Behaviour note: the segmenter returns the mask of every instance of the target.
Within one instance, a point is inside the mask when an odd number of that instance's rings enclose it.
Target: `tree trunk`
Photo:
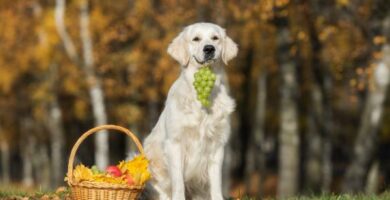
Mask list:
[[[363,190],[365,184],[366,176],[374,154],[377,149],[378,135],[377,133],[380,126],[383,114],[383,105],[385,100],[387,88],[390,80],[390,68],[389,70],[390,62],[390,45],[385,45],[383,48],[384,59],[379,63],[374,71],[373,82],[375,88],[369,91],[362,117],[361,124],[354,147],[352,160],[346,171],[343,188],[343,192],[350,192],[355,193]]]
[[[93,111],[95,122],[95,126],[107,124],[107,117],[104,100],[104,96],[101,81],[96,75],[93,68],[94,66],[93,51],[92,42],[89,30],[89,7],[88,0],[82,0],[80,3],[80,24],[81,34],[80,36],[82,41],[84,65],[83,69],[87,77],[87,78]],[[109,145],[108,130],[103,130],[95,135],[95,163],[100,169],[104,169],[109,163],[109,151],[108,147]]]
[[[365,192],[368,194],[374,194],[378,193],[379,189],[379,171],[380,173],[379,166],[379,161],[375,161],[370,168],[369,172],[368,172],[366,188],[365,187]]]
[[[324,194],[329,192],[332,179],[332,147],[331,138],[333,130],[333,122],[331,102],[331,98],[332,80],[329,72],[324,62],[320,57],[323,46],[318,37],[319,34],[315,26],[316,18],[317,16],[312,13],[317,13],[317,15],[327,15],[330,8],[326,5],[320,5],[320,2],[313,0],[304,0],[303,9],[303,14],[306,20],[308,29],[311,49],[312,54],[310,62],[311,66],[313,80],[311,90],[311,101],[313,106],[309,106],[308,133],[307,137],[308,146],[306,168],[307,173],[305,181],[308,189],[315,192],[321,190]],[[315,143],[320,144],[320,147],[316,146]],[[319,181],[322,184],[319,186]]]
[[[22,152],[23,151],[22,155],[23,165],[23,178],[22,182],[24,186],[31,187],[33,184],[33,169],[32,160],[33,158],[30,151],[28,151],[32,149],[29,147],[33,144],[30,144],[22,148]]]
[[[329,187],[331,187],[333,171],[332,166],[333,168],[332,161],[332,142],[330,136],[331,135],[327,135],[323,136],[323,142],[322,140],[323,145],[322,156],[322,183],[321,192],[324,193],[329,193],[331,188]],[[329,134],[332,132],[328,132]]]
[[[51,177],[53,173],[50,168],[51,168],[50,160],[48,154],[48,150],[46,146],[46,145],[41,143],[35,148],[37,148],[33,153],[33,159],[34,157],[33,163],[33,167],[36,177],[36,182],[39,183],[40,187],[45,190],[48,189],[52,189],[56,187],[56,186],[51,184]]]
[[[23,178],[22,182],[24,186],[29,187],[33,186],[34,182],[33,173],[33,161],[34,157],[33,157],[36,146],[36,140],[32,134],[32,124],[33,122],[29,119],[25,119],[24,121],[23,119],[22,130],[20,130],[24,133],[22,137],[23,137],[20,144],[20,149],[22,153],[23,169]]]
[[[83,61],[81,62],[79,57],[76,52],[75,46],[66,30],[64,22],[65,4],[65,0],[56,0],[56,9],[55,14],[57,31],[64,45],[65,51],[70,58],[74,63],[82,68],[86,76],[87,83],[91,101],[95,124],[95,126],[107,124],[107,117],[104,100],[104,96],[101,81],[96,75],[94,69],[93,48],[89,28],[89,5],[87,0],[80,1],[80,37],[82,41]],[[108,148],[109,142],[108,134],[107,130],[103,130],[95,135],[95,163],[99,168],[103,169],[109,164],[109,152]]]
[[[59,106],[58,98],[55,93],[52,101],[49,106],[49,117],[47,121],[47,125],[50,133],[50,138],[51,142],[50,146],[51,150],[51,160],[52,186],[55,187],[63,183],[63,176],[65,172],[64,169],[64,147],[65,139],[63,130],[62,117],[62,112]]]
[[[252,138],[249,142],[250,148],[249,146],[246,165],[246,187],[251,196],[253,192],[257,192],[258,198],[262,198],[263,194],[262,182],[263,182],[266,173],[265,160],[265,136],[264,129],[266,106],[267,87],[266,86],[266,73],[264,68],[257,82],[257,96],[256,98],[257,102],[256,107],[255,122],[253,128],[253,134],[251,134]],[[251,176],[254,172],[258,174],[255,179]],[[257,186],[257,188],[253,188],[253,186]]]
[[[308,121],[308,130],[305,136],[306,140],[306,147],[307,147],[305,155],[306,156],[305,163],[305,186],[310,192],[319,193],[321,188],[322,174],[321,176],[322,168],[322,149],[323,151],[322,144],[322,139],[315,121],[314,117],[310,114]]]
[[[377,149],[378,141],[378,130],[380,127],[383,115],[383,108],[390,79],[390,44],[387,43],[383,45],[382,49],[383,57],[378,63],[375,69],[371,80],[374,87],[368,91],[367,97],[358,132],[353,151],[353,154],[351,162],[346,171],[344,179],[343,191],[355,193],[363,190],[364,188],[366,177],[370,166],[373,161],[372,157]],[[386,36],[390,35],[390,15],[387,15],[382,22],[382,34]]]
[[[278,30],[277,36],[278,53],[277,57],[280,68],[282,81],[281,85],[280,120],[279,147],[279,167],[278,190],[278,198],[284,198],[292,196],[296,194],[298,189],[299,155],[299,146],[300,140],[298,130],[297,101],[296,103],[297,93],[296,64],[289,51],[292,44],[290,32],[288,25],[288,21],[287,17],[281,17],[274,19]]]
[[[55,23],[57,31],[64,45],[65,50],[67,54],[73,62],[78,63],[79,61],[75,46],[66,30],[64,19],[65,12],[66,0],[56,0],[55,17]]]
[[[259,174],[258,179],[259,177],[258,184],[258,193],[257,195],[259,199],[263,197],[263,183],[267,174],[266,169],[266,151],[265,144],[266,146],[265,135],[265,118],[266,110],[267,88],[267,74],[266,69],[264,69],[258,81],[257,101],[258,101],[257,105],[256,114],[256,123],[254,127],[254,139],[256,144],[257,144],[256,148],[258,153],[256,160],[256,170]]]
[[[2,177],[2,181],[5,185],[9,184],[10,180],[10,167],[9,169],[10,163],[10,155],[9,146],[7,142],[8,141],[3,140],[0,142],[1,160]]]
[[[244,175],[245,175],[244,179],[245,183],[245,190],[248,195],[252,196],[254,191],[253,190],[253,178],[252,176],[254,175],[256,166],[255,167],[256,159],[259,156],[256,151],[256,145],[254,141],[253,142],[254,137],[253,134],[250,135],[251,139],[248,143],[248,147],[246,159],[245,164],[245,171]]]

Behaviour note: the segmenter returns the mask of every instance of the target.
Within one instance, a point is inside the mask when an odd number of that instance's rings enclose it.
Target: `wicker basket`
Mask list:
[[[73,172],[74,158],[80,144],[89,136],[103,129],[117,130],[129,136],[133,140],[142,156],[144,153],[142,146],[140,142],[134,134],[127,129],[119,126],[113,125],[103,125],[91,129],[84,133],[77,141],[74,145],[71,151],[68,164],[68,170],[67,175],[68,179],[68,183],[71,188],[72,199],[77,200],[132,200],[137,199],[143,190],[145,186],[131,186],[120,184],[93,182],[84,181],[79,183],[73,181]]]

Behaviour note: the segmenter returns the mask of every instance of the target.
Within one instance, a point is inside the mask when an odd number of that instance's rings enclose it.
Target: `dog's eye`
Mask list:
[[[195,37],[191,40],[193,41],[197,41],[195,42],[200,41],[200,38],[199,37]]]
[[[215,40],[213,41],[220,39],[216,36],[214,36],[213,35],[212,40]]]

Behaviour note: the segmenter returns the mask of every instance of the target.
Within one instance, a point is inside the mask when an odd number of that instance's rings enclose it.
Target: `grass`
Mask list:
[[[390,198],[390,192],[386,192],[378,195],[372,195],[360,194],[354,195],[348,194],[332,195],[326,194],[328,195],[314,196],[305,196],[293,198],[289,198],[288,200],[332,200],[389,200]]]
[[[355,195],[347,194],[326,194],[322,195],[304,196],[294,197],[290,198],[286,198],[286,200],[390,200],[390,191],[377,195],[373,195],[359,194]],[[243,196],[245,197],[233,199],[235,198],[230,198],[227,200],[256,200],[256,198],[245,196]],[[273,198],[265,198],[268,199],[275,199]]]
[[[0,200],[48,200],[50,199],[55,200],[62,199],[66,199],[69,193],[69,189],[64,187],[59,188],[56,192],[51,191],[47,191],[41,190],[36,191],[31,190],[21,189],[21,187],[15,186],[8,186],[0,185]],[[358,195],[342,194],[338,195],[336,194],[329,194],[314,196],[316,195],[310,196],[303,196],[288,198],[285,200],[390,200],[390,191],[378,195],[374,195],[356,194]],[[241,198],[230,198],[227,200],[257,200],[252,197],[245,196]]]
[[[0,200],[51,200],[66,199],[69,193],[69,189],[65,187],[61,187],[56,190],[57,191],[52,191],[37,189],[39,190],[26,189],[22,187],[15,185],[7,185],[9,186],[0,185]]]

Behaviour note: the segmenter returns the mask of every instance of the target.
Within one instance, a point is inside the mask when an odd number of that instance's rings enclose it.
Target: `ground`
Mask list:
[[[61,187],[54,191],[43,191],[37,190],[39,191],[30,190],[26,189],[22,190],[17,186],[4,186],[0,185],[0,200],[59,200],[61,199],[70,200],[69,195],[69,189],[65,187]],[[347,194],[337,195],[329,195],[307,196],[302,196],[298,197],[288,198],[288,200],[390,200],[390,191],[377,195],[351,195]],[[247,197],[245,196],[241,198],[231,198],[228,200],[255,200],[255,198]]]

